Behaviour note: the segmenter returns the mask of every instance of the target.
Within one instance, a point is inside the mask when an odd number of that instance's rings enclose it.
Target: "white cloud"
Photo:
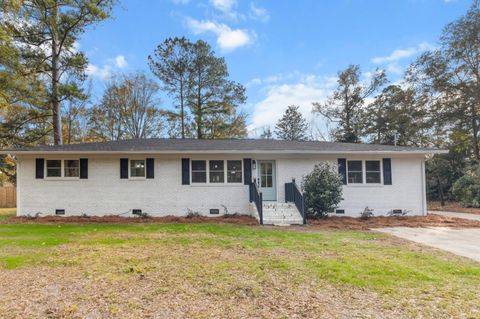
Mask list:
[[[217,43],[221,50],[225,52],[229,52],[241,47],[251,44],[254,40],[256,36],[254,32],[252,31],[241,29],[232,29],[227,25],[222,23],[218,23],[214,21],[206,20],[198,20],[188,17],[187,17],[185,21],[188,28],[196,35],[210,32],[215,34],[217,38]]]
[[[231,13],[234,8],[237,4],[237,1],[235,0],[210,0],[210,2],[216,9],[225,13]]]
[[[107,59],[105,64],[101,66],[89,64],[85,72],[88,76],[100,79],[105,81],[111,78],[112,74],[119,70],[127,67],[128,63],[123,55],[118,55],[114,57]]]
[[[246,83],[246,86],[249,87],[261,85],[271,85],[282,81],[291,80],[302,75],[297,71],[293,71],[295,72],[284,73],[280,73],[268,76],[264,78],[254,78],[250,80]]]
[[[128,64],[124,56],[123,55],[119,55],[115,57],[115,65],[119,68],[121,69],[127,67]]]
[[[255,20],[259,20],[263,22],[267,22],[270,18],[270,16],[268,12],[265,8],[258,7],[252,2],[250,5],[250,11],[249,16],[250,18]]]
[[[249,130],[254,135],[260,133],[258,130],[265,127],[269,127],[274,128],[277,121],[283,115],[288,105],[298,105],[300,111],[310,123],[312,123],[321,129],[325,133],[325,123],[318,123],[319,119],[314,117],[312,113],[312,102],[324,102],[331,93],[336,85],[336,77],[320,77],[312,75],[305,75],[297,83],[289,84],[278,84],[270,86],[267,90],[265,98],[254,105],[251,124],[249,126]]]
[[[435,47],[427,42],[421,42],[418,46],[401,49],[397,49],[393,51],[390,55],[381,57],[374,57],[372,60],[373,63],[378,64],[383,64],[389,62],[398,62],[399,60],[411,57],[421,52],[434,49]]]
[[[109,65],[105,65],[101,67],[91,64],[90,63],[87,67],[85,72],[88,76],[98,78],[102,80],[107,80],[111,77],[112,73],[111,67]]]
[[[402,60],[416,56],[422,52],[435,49],[435,46],[427,42],[422,42],[416,46],[407,48],[399,49],[394,50],[392,53],[386,56],[381,56],[375,57],[371,59],[372,63],[382,65],[386,65],[387,71],[397,74],[402,74],[403,70],[399,63]]]

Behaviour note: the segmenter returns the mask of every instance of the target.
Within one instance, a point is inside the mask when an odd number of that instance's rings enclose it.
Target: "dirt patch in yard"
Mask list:
[[[376,228],[395,227],[438,227],[461,228],[480,228],[480,221],[469,220],[458,218],[447,217],[433,214],[430,214],[426,216],[385,217],[381,216],[377,217],[372,217],[368,219],[364,219],[349,217],[331,217],[323,219],[313,220],[308,220],[308,228],[332,229],[367,230]]]
[[[4,220],[0,220],[0,223],[6,224],[25,223],[54,224],[101,224],[105,223],[110,224],[124,224],[171,223],[216,223],[227,224],[250,225],[257,225],[256,219],[250,216],[242,215],[223,215],[225,216],[213,217],[200,216],[184,217],[169,216],[159,217],[149,217],[145,218],[139,217],[103,216],[104,217],[91,216],[87,217],[81,216],[70,216],[66,217],[54,216],[48,216],[35,218],[19,217],[12,217]]]
[[[78,254],[87,254],[88,258],[75,267],[38,267],[8,271],[0,271],[0,280],[4,283],[0,288],[0,293],[3,297],[0,312],[3,318],[308,318],[348,318],[357,317],[408,318],[402,309],[389,309],[392,302],[388,296],[382,296],[370,290],[358,289],[344,285],[334,285],[324,281],[305,277],[301,274],[290,274],[265,265],[261,272],[252,272],[244,262],[253,263],[266,254],[252,251],[239,256],[237,251],[191,249],[177,246],[174,252],[165,252],[166,247],[156,246],[154,250],[124,247],[118,249],[94,247],[97,251],[93,254],[70,247]],[[217,264],[228,263],[229,267],[219,269]],[[238,261],[238,266],[231,265],[230,260]],[[364,307],[366,298],[369,306]]]
[[[470,208],[461,206],[461,204],[457,202],[446,202],[444,206],[443,205],[442,207],[440,202],[432,201],[428,203],[428,210],[445,211],[452,212],[467,213],[480,215],[480,208]]]

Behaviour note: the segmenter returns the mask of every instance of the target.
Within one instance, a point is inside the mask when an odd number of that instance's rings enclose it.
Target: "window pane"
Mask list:
[[[198,171],[196,172],[192,171],[192,182],[195,183],[206,183],[206,172],[202,172]]]
[[[366,182],[369,183],[380,183],[381,181],[380,172],[366,172]]]
[[[380,171],[380,161],[366,161],[366,171]]]
[[[211,160],[209,163],[210,171],[223,171],[224,169],[224,161],[215,160]]]
[[[46,161],[47,171],[47,177],[61,177],[61,160],[48,160]]]
[[[209,178],[210,183],[224,183],[224,161],[222,160],[211,160],[209,162],[210,176],[210,180]]]
[[[272,163],[268,163],[266,166],[267,174],[270,175],[272,174],[272,165],[273,167]]]
[[[348,170],[351,171],[362,171],[362,161],[348,161]]]
[[[227,170],[228,168],[227,175],[227,179],[228,183],[241,183],[242,181],[242,172],[241,161],[235,160],[231,160],[227,161]]]
[[[206,171],[206,161],[201,160],[203,161],[194,160],[196,161],[192,161],[192,171],[198,171],[198,170],[202,171]]]
[[[207,178],[206,169],[206,161],[204,160],[194,160],[196,161],[192,161],[192,183],[206,183],[206,176]]]
[[[145,161],[143,160],[131,160],[130,163],[130,176],[133,177],[145,177]]]
[[[224,172],[212,172],[211,170],[210,175],[210,183],[224,183]]]
[[[348,183],[363,183],[363,181],[362,172],[349,172],[348,175]]]
[[[363,178],[362,161],[348,161],[348,183],[353,183],[351,184],[358,183],[363,183]]]
[[[267,187],[267,178],[264,174],[263,176],[262,174],[261,179],[260,187]]]
[[[79,160],[64,160],[64,177],[79,177]]]
[[[380,166],[380,161],[366,161],[366,182],[369,183],[381,183]]]
[[[272,175],[267,175],[267,184],[266,182],[267,186],[265,187],[272,187],[273,184]]]

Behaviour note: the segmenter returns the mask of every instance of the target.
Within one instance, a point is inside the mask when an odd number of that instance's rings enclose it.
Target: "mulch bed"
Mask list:
[[[315,220],[308,220],[307,227],[303,226],[299,226],[295,228],[314,229],[351,230],[367,230],[376,228],[395,227],[439,227],[462,228],[480,228],[480,221],[448,217],[432,214],[427,216],[383,217],[373,217],[365,219],[350,217],[331,217]],[[212,217],[201,216],[183,217],[170,216],[160,217],[150,217],[146,218],[136,217],[106,216],[102,217],[90,216],[92,217],[74,216],[64,217],[54,216],[50,216],[34,218],[18,217],[12,217],[4,220],[0,223],[9,224],[31,223],[42,224],[151,224],[174,223],[186,224],[197,223],[231,224],[244,225],[258,225],[256,219],[250,216],[240,215],[224,215],[226,216]]]
[[[480,208],[473,208],[465,207],[461,206],[458,202],[446,202],[444,206],[443,205],[442,207],[440,202],[428,202],[428,210],[445,211],[463,213],[467,213],[480,215]]]
[[[187,224],[192,223],[214,223],[227,224],[250,225],[257,225],[257,221],[254,217],[242,215],[227,215],[216,217],[195,216],[189,217],[166,216],[162,217],[149,217],[145,218],[139,217],[129,217],[113,216],[114,215],[101,217],[95,216],[86,217],[84,216],[69,216],[65,217],[55,216],[48,216],[35,218],[17,217],[8,218],[1,222],[5,224],[27,223],[50,224],[146,224],[155,223],[159,224],[166,223],[183,223]]]
[[[312,228],[327,229],[367,230],[376,228],[397,227],[438,227],[461,228],[480,228],[480,221],[479,221],[448,217],[432,214],[425,216],[413,216],[397,217],[393,216],[385,217],[382,216],[365,219],[349,217],[331,217],[323,219],[313,220],[308,220],[308,226]]]

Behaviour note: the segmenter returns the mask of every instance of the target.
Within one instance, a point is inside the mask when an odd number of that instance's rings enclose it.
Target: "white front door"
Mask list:
[[[257,161],[258,165],[258,175],[259,191],[262,192],[264,202],[265,201],[276,201],[277,196],[276,195],[276,168],[275,161]]]

